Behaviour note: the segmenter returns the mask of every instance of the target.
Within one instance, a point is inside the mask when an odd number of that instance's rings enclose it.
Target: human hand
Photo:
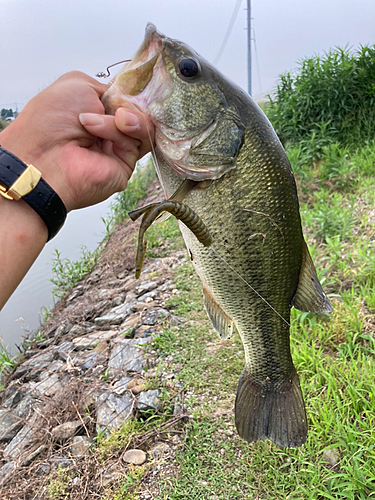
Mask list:
[[[0,135],[0,145],[14,154],[26,163],[31,163],[41,172],[44,179],[57,193],[63,201],[68,211],[99,203],[114,193],[125,189],[128,181],[135,167],[136,161],[150,150],[154,135],[153,127],[147,117],[136,109],[119,108],[115,116],[104,115],[104,108],[100,101],[100,96],[107,90],[107,86],[80,72],[72,72],[64,75],[32,99],[25,107],[17,118]]]

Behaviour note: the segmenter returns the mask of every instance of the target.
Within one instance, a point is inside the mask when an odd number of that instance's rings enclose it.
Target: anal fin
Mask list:
[[[213,327],[218,334],[222,340],[226,340],[230,338],[233,333],[233,329],[234,327],[232,319],[226,314],[213,298],[206,288],[204,286],[203,291],[203,297],[205,309]]]
[[[297,309],[304,312],[325,313],[331,313],[333,309],[331,304],[324,292],[317,276],[315,268],[305,241],[303,241],[302,262],[297,290],[292,302],[292,305]]]

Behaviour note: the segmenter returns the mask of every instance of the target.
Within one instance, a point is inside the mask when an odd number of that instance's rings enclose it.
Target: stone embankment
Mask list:
[[[174,380],[174,373],[168,373],[168,357],[161,364],[158,352],[151,345],[165,324],[179,325],[183,319],[175,316],[168,306],[168,299],[178,292],[173,282],[172,269],[185,262],[185,253],[180,252],[148,262],[139,281],[133,277],[133,272],[123,266],[125,252],[129,261],[128,268],[134,267],[133,253],[128,245],[137,228],[126,223],[111,240],[95,270],[88,276],[57,306],[53,317],[24,354],[24,358],[9,378],[0,399],[0,487],[22,482],[29,473],[37,477],[47,477],[57,466],[68,467],[81,457],[89,454],[96,444],[97,438],[121,427],[124,422],[163,411],[162,387],[172,394],[169,403],[171,418],[175,423],[185,418],[181,410],[181,387]],[[170,441],[147,439],[134,450],[124,448],[122,458],[123,463],[141,464],[159,460],[163,454],[173,455],[173,449],[180,444],[178,430]],[[107,485],[120,474],[118,466],[115,471],[98,470],[98,484]],[[152,498],[146,494],[142,498]],[[124,247],[124,235],[127,242]]]

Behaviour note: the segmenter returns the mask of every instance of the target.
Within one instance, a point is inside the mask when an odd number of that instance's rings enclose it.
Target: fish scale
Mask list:
[[[235,326],[241,338],[245,354],[245,366],[238,384],[235,409],[235,423],[240,436],[250,442],[268,438],[281,447],[300,446],[306,440],[307,430],[305,409],[299,381],[290,353],[290,310],[293,305],[303,311],[331,312],[332,308],[322,289],[302,234],[296,185],[288,159],[270,123],[251,97],[221,74],[187,45],[160,34],[153,25],[148,25],[144,41],[131,63],[116,76],[112,85],[103,97],[106,113],[113,113],[125,101],[133,102],[149,116],[155,127],[156,146],[153,155],[158,174],[170,206],[176,205],[175,214],[191,213],[195,220],[203,223],[190,226],[196,234],[183,224],[183,215],[179,224],[194,267],[202,282],[204,304],[211,323],[222,339],[230,338]],[[199,241],[198,227],[208,232],[210,247]],[[143,220],[146,227],[162,209],[162,204]]]

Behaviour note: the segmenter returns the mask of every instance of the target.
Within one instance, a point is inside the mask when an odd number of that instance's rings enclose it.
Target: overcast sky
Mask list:
[[[110,64],[131,57],[141,43],[147,22],[153,22],[163,34],[186,42],[211,62],[215,60],[225,34],[237,0],[7,0],[0,0],[0,109],[16,102],[20,108],[32,97],[62,74],[73,69],[83,71],[93,76]],[[275,85],[279,74],[296,67],[296,62],[303,57],[326,51],[333,47],[349,45],[355,48],[362,44],[375,44],[375,0],[252,0],[252,13],[257,52],[253,44],[253,96],[257,99],[270,92]],[[217,68],[247,90],[246,47],[246,0],[243,0],[231,35]],[[257,56],[259,71],[256,63]]]

